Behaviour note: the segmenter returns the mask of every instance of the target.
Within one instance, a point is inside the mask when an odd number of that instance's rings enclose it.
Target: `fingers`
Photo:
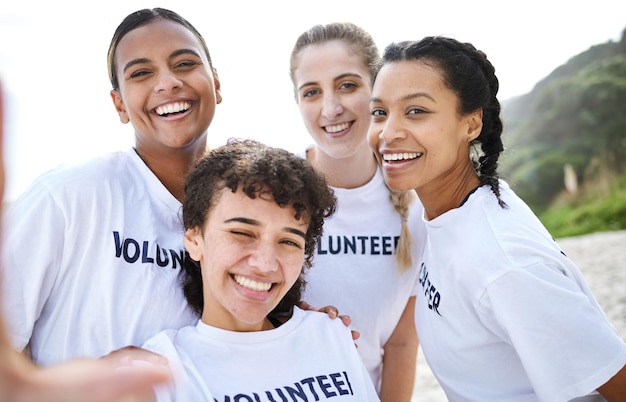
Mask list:
[[[147,401],[152,400],[152,386],[171,380],[170,373],[166,366],[149,364],[144,361],[144,365],[133,365],[121,366],[110,360],[86,360],[77,360],[44,369],[34,369],[29,378],[27,389],[23,393],[27,401],[66,402],[96,402]]]
[[[131,346],[126,346],[128,347],[121,348],[111,352],[100,359],[102,360],[106,360],[123,367],[128,366],[135,366],[139,365],[139,362],[146,362],[154,365],[167,366],[168,362],[164,356],[142,348]]]
[[[300,309],[304,310],[308,310],[317,311],[317,309],[316,309],[311,306],[307,302],[303,301],[299,301],[297,305]]]
[[[337,308],[333,306],[326,306],[319,309],[318,310],[318,311],[326,313],[331,319],[334,319],[338,317],[339,315]]]

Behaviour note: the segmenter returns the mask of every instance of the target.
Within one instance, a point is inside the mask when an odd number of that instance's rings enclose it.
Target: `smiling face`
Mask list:
[[[469,156],[469,142],[479,135],[482,126],[481,111],[462,116],[458,111],[458,99],[454,92],[445,86],[439,70],[422,61],[399,61],[385,64],[377,75],[370,105],[372,115],[369,136],[370,145],[382,160],[383,173],[389,186],[398,190],[416,189],[424,204],[437,194],[447,194],[463,187],[461,192],[464,197],[464,183],[468,180],[477,185],[478,179]]]
[[[347,44],[340,40],[332,40],[323,43],[309,45],[300,50],[297,57],[293,74],[298,103],[304,124],[316,143],[318,151],[335,158],[347,157],[367,145],[367,131],[369,124],[369,100],[371,93],[370,74],[361,57],[350,50]]]
[[[219,81],[212,70],[202,45],[196,36],[186,28],[179,24],[165,19],[157,19],[127,33],[118,44],[115,56],[116,73],[119,78],[119,89],[110,91],[113,101],[123,123],[131,123],[135,130],[137,150],[145,149],[154,152],[160,149],[185,148],[206,140],[206,132],[213,118],[216,104],[221,102],[221,96],[219,92]]]
[[[258,331],[269,328],[266,317],[274,309],[296,281],[302,271],[304,260],[305,240],[308,224],[302,219],[296,220],[293,207],[281,208],[271,197],[262,195],[252,199],[240,190],[233,192],[226,187],[217,196],[217,202],[210,210],[203,228],[188,229],[185,236],[185,246],[192,259],[200,262],[202,272],[204,303],[202,321],[212,326],[235,331]]]

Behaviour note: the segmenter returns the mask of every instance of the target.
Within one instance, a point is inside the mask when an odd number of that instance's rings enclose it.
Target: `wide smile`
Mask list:
[[[275,284],[271,282],[263,282],[250,279],[251,278],[244,277],[240,275],[234,274],[232,277],[236,283],[245,288],[257,292],[268,292],[272,287]]]
[[[346,122],[338,124],[331,125],[327,125],[322,127],[327,133],[332,134],[336,134],[344,131],[350,128],[354,122],[350,122]]]
[[[188,101],[178,101],[167,104],[158,106],[153,110],[156,114],[162,117],[166,117],[183,113],[190,109],[192,105],[192,103]]]
[[[416,152],[403,152],[399,153],[385,153],[381,155],[384,162],[388,163],[403,162],[415,160],[421,157],[424,153]]]

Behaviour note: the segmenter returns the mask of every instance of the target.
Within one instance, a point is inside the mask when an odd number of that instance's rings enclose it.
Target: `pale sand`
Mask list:
[[[578,266],[585,277],[593,293],[622,338],[626,340],[626,231],[596,233],[577,237],[563,238],[558,240],[559,245]],[[418,357],[416,383],[415,390],[412,402],[445,402],[446,398],[427,365],[420,348]]]

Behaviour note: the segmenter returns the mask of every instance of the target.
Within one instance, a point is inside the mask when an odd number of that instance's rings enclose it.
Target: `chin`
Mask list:
[[[388,187],[396,191],[405,191],[414,190],[415,187],[411,181],[403,179],[403,178],[384,175],[385,181]]]

